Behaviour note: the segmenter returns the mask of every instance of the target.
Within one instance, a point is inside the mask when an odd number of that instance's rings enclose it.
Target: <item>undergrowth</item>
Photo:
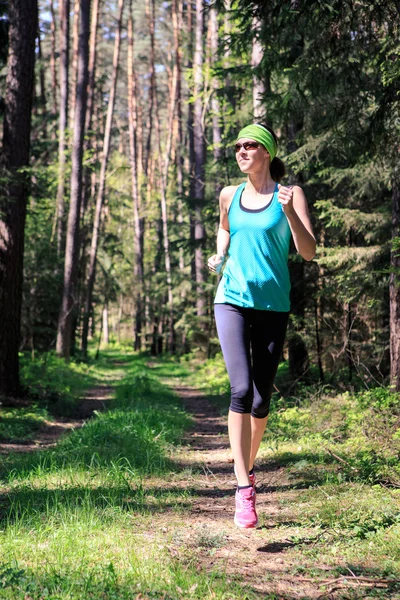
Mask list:
[[[0,441],[6,441],[10,442],[17,441],[26,441],[31,440],[40,429],[49,417],[47,410],[36,405],[28,408],[13,408],[3,407],[0,411]]]
[[[279,367],[271,403],[271,411],[263,447],[270,448],[286,463],[294,462],[310,480],[336,477],[338,481],[349,480],[400,486],[400,396],[389,387],[378,387],[358,392],[338,391],[331,385],[322,385],[315,383],[290,389],[285,381],[287,377],[287,365],[283,362]],[[220,355],[195,368],[194,383],[212,395],[224,413],[229,409],[229,382],[222,356]],[[321,464],[327,469],[320,469]],[[284,394],[285,389],[291,390]]]
[[[92,374],[93,364],[79,363],[72,360],[67,363],[52,352],[48,352],[38,355],[33,360],[29,354],[23,354],[20,359],[21,363],[20,374],[22,386],[28,398],[35,403],[46,408],[54,414],[67,416],[72,415],[87,389],[92,385],[94,380]]]

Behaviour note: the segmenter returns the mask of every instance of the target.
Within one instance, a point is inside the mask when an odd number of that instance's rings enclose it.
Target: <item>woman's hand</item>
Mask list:
[[[278,200],[281,204],[282,208],[286,215],[290,215],[294,212],[293,201],[293,186],[283,186],[280,184],[278,184]]]
[[[216,254],[211,256],[208,260],[208,269],[212,272],[216,273],[220,273],[221,270],[225,260],[225,256],[220,254]]]

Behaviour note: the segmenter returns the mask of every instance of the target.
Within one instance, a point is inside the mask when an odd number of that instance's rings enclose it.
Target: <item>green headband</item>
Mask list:
[[[243,128],[239,133],[237,139],[244,138],[248,138],[256,141],[263,145],[269,153],[272,161],[275,157],[277,153],[277,145],[275,140],[272,134],[265,128],[259,124],[252,124]]]

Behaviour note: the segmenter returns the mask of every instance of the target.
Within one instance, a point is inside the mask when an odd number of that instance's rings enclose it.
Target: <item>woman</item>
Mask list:
[[[217,236],[217,253],[208,260],[209,271],[219,272],[229,251],[225,267],[215,298],[215,315],[218,334],[231,385],[231,401],[228,418],[229,437],[238,485],[235,497],[236,505],[234,521],[237,526],[249,528],[257,526],[254,463],[268,419],[270,397],[284,342],[290,307],[290,282],[287,262],[291,235],[297,250],[305,260],[313,260],[316,247],[305,196],[300,186],[282,187],[279,182],[286,172],[282,161],[277,158],[277,137],[269,127],[257,123],[247,126],[239,132],[235,147],[236,157],[240,170],[247,175],[247,181],[238,186],[227,186],[220,193],[220,224]]]

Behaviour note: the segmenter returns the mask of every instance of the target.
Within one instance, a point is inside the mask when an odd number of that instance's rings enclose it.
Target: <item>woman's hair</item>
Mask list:
[[[279,183],[286,173],[285,165],[281,159],[276,156],[270,163],[270,173],[272,178],[275,182]],[[269,131],[274,138],[276,143],[278,144],[278,139],[275,133],[272,128],[267,125],[263,123],[257,123],[264,128]]]

